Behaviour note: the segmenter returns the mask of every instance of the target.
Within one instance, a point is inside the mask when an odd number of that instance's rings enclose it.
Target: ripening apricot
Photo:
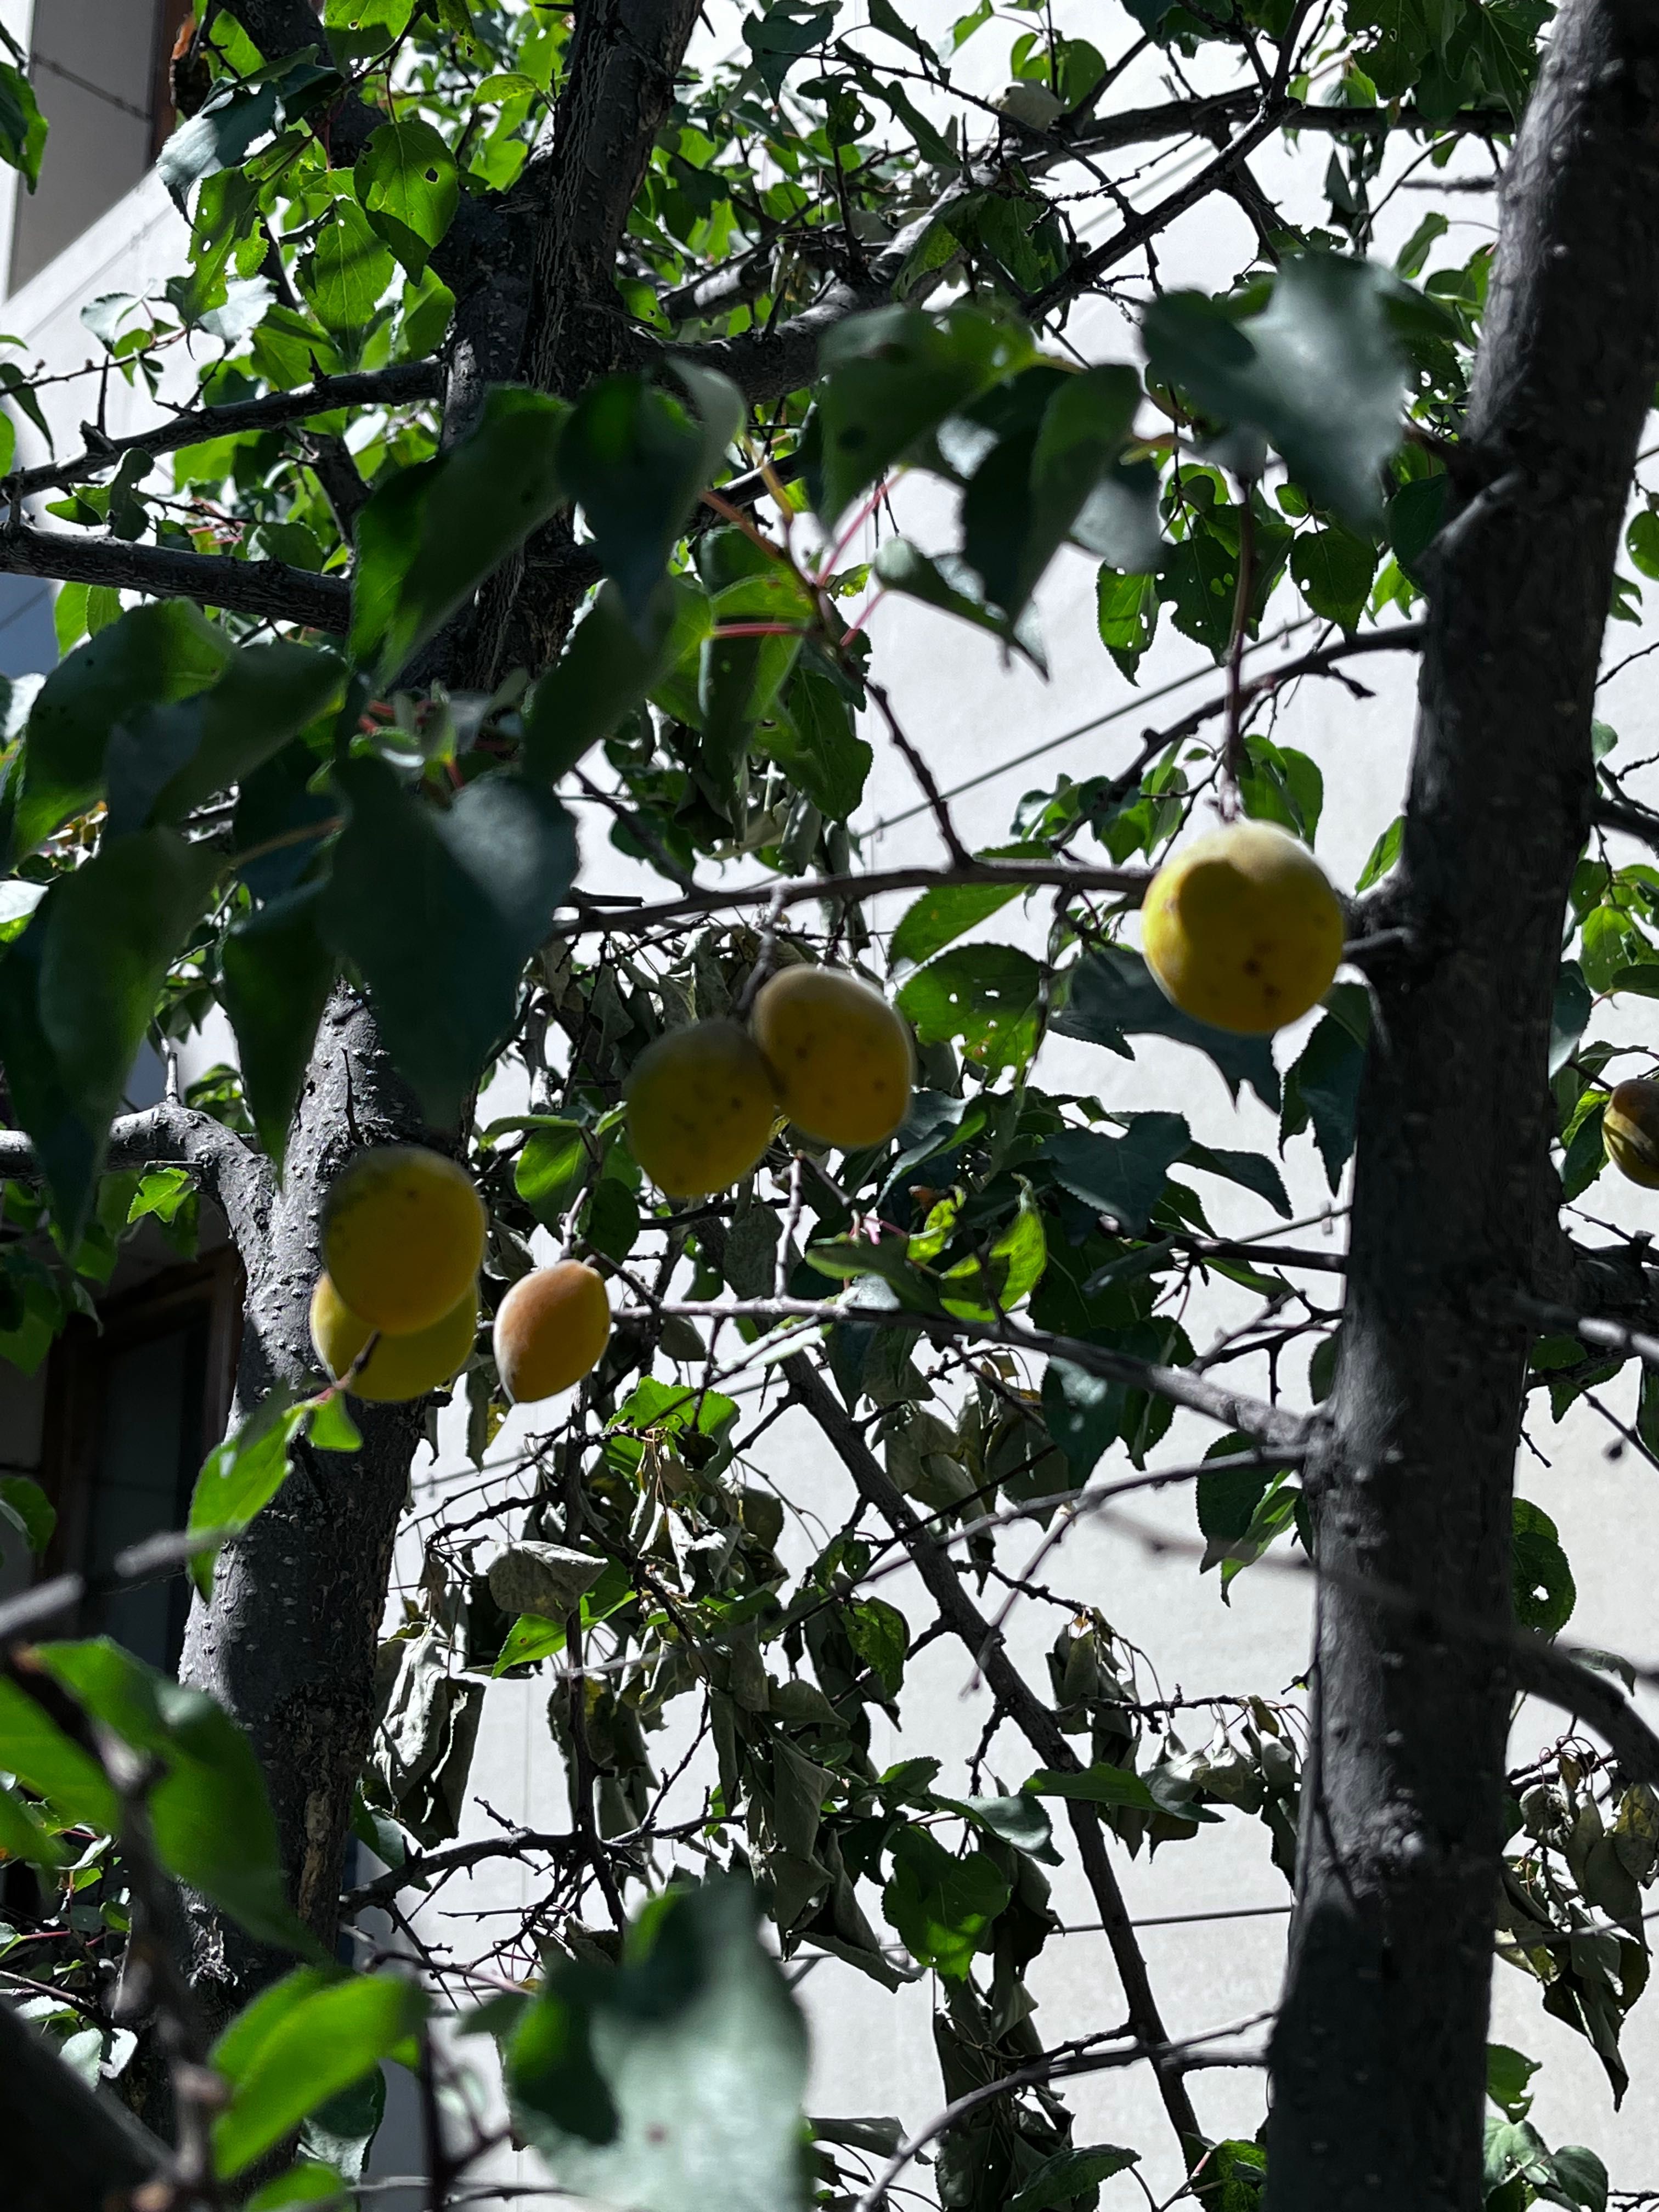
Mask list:
[[[766,1150],[779,1115],[771,1073],[753,1038],[734,1020],[709,1020],[670,1032],[655,1042],[639,1059],[627,1085],[629,1130],[634,1157],[660,1189],[673,1198],[702,1197],[726,1188],[751,1171]]]
[[[902,1018],[881,994],[845,971],[794,963],[775,975],[757,995],[752,1017],[755,1037],[773,1071],[780,1099],[790,1121],[808,1137],[848,1150],[883,1143],[896,1131],[908,1110],[915,1073],[910,1034]]]
[[[1157,873],[1142,908],[1142,943],[1148,966],[1163,991],[1182,1010],[1214,1026],[1241,1034],[1267,1034],[1297,1019],[1322,999],[1332,982],[1343,949],[1344,921],[1339,899],[1316,859],[1290,833],[1269,823],[1240,820],[1199,839],[1174,855]]]
[[[593,1269],[578,1261],[562,1261],[524,1277],[509,1289],[496,1315],[494,1331],[495,1352],[502,1382],[514,1402],[526,1403],[549,1398],[578,1382],[598,1364],[609,1339],[612,1320],[604,1280]]]
[[[429,1328],[451,1312],[477,1274],[483,1255],[486,1220],[484,1207],[465,1172],[452,1160],[423,1147],[388,1146],[365,1152],[352,1161],[335,1182],[325,1209],[322,1245],[325,1268],[347,1306],[374,1328],[394,1334],[410,1334]]]
[[[477,1314],[477,1285],[470,1282],[463,1297],[431,1328],[409,1334],[380,1334],[368,1357],[347,1385],[352,1395],[368,1402],[399,1402],[416,1399],[453,1378],[465,1361],[475,1340]],[[319,1277],[310,1304],[310,1332],[314,1348],[331,1378],[344,1377],[375,1331],[346,1304],[326,1272]]]
[[[1625,1176],[1644,1188],[1659,1188],[1659,1081],[1631,1079],[1620,1082],[1613,1091],[1603,1112],[1602,1132],[1606,1155]]]

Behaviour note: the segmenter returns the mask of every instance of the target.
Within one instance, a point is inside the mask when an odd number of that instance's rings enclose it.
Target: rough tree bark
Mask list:
[[[1569,879],[1590,822],[1592,701],[1619,526],[1659,360],[1659,17],[1639,0],[1577,0],[1563,9],[1507,175],[1499,252],[1465,428],[1471,478],[1438,547],[1395,915],[1410,930],[1409,952],[1376,980],[1372,1039],[1360,1100],[1348,1295],[1337,1382],[1310,1474],[1323,1583],[1315,1640],[1315,1737],[1306,1784],[1290,1975],[1275,2043],[1268,2163],[1273,2212],[1401,2204],[1473,2212],[1481,2204],[1481,2116],[1510,1680],[1500,1641],[1440,1640],[1425,1619],[1501,1627],[1510,1619],[1510,1505],[1530,1327],[1515,1297],[1528,1282],[1539,1206],[1555,1205],[1546,1074],[1550,1015]],[[1367,1578],[1410,1592],[1422,1613],[1367,1598]]]
[[[421,1425],[419,1406],[356,1408],[363,1448],[348,1457],[299,1446],[300,1466],[280,1493],[219,1559],[211,1602],[191,1607],[180,1679],[211,1692],[249,1733],[268,1781],[296,1910],[325,1943],[332,1942],[354,1790],[371,1741],[374,1668],[395,1536]],[[308,1298],[317,1274],[324,1194],[351,1153],[363,1146],[433,1139],[408,1089],[390,1066],[365,1003],[343,989],[326,1011],[288,1152],[286,1179],[253,1219],[245,1218],[240,1244],[248,1283],[236,1390],[239,1416],[259,1405],[274,1387],[300,1391],[313,1384],[317,1364],[308,1338]],[[289,1960],[266,1954],[218,1908],[196,1897],[191,1900],[191,1976],[210,2014],[223,2019]]]

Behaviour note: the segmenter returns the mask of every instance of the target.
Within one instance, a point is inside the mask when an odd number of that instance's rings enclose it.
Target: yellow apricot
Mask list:
[[[528,1403],[548,1398],[572,1387],[597,1366],[609,1340],[612,1321],[605,1282],[592,1268],[575,1261],[562,1261],[524,1277],[509,1289],[495,1318],[494,1341],[496,1361],[504,1387],[514,1403]]]
[[[738,1023],[721,1018],[671,1031],[656,1041],[639,1059],[628,1084],[629,1134],[635,1158],[661,1190],[672,1197],[698,1198],[726,1188],[750,1171],[765,1152],[779,1115],[771,1073],[756,1042]]]
[[[1178,851],[1157,873],[1142,908],[1142,942],[1147,964],[1164,993],[1182,1010],[1214,1026],[1241,1034],[1267,1034],[1297,1019],[1323,997],[1335,974],[1344,941],[1344,921],[1338,897],[1316,859],[1291,834],[1269,823],[1238,820]]]
[[[915,1073],[910,1034],[902,1018],[881,994],[845,971],[794,963],[778,971],[757,994],[752,1016],[755,1037],[774,1073],[780,1100],[791,1121],[811,1139],[847,1150],[884,1143],[902,1124],[908,1109]]]
[[[1606,1155],[1625,1176],[1644,1188],[1659,1188],[1659,1081],[1631,1079],[1619,1083],[1603,1110],[1602,1133]]]
[[[368,1402],[399,1402],[416,1399],[453,1378],[465,1361],[475,1340],[477,1315],[477,1284],[470,1284],[463,1297],[432,1327],[414,1334],[379,1334],[371,1353],[347,1385],[352,1395]],[[375,1331],[346,1304],[326,1272],[319,1277],[310,1304],[310,1329],[313,1344],[328,1374],[337,1381],[345,1376]]]
[[[426,1330],[451,1312],[477,1274],[484,1252],[485,1210],[468,1176],[455,1162],[423,1147],[389,1146],[362,1153],[349,1164],[333,1185],[325,1209],[322,1245],[324,1266],[347,1305],[372,1328],[395,1335]]]

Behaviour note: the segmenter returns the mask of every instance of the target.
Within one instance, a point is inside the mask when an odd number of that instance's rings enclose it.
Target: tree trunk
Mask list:
[[[251,1737],[268,1782],[296,1910],[325,1943],[332,1943],[354,1791],[371,1740],[374,1671],[394,1540],[422,1424],[420,1406],[354,1406],[363,1448],[350,1456],[299,1448],[299,1462],[280,1492],[219,1560],[211,1604],[195,1603],[188,1623],[180,1679],[212,1693]],[[431,1140],[411,1094],[388,1062],[367,1005],[343,989],[326,1010],[288,1150],[286,1180],[271,1204],[269,1234],[243,1255],[248,1281],[237,1392],[239,1414],[257,1407],[273,1387],[311,1388],[318,1369],[308,1334],[308,1300],[320,1266],[319,1233],[323,1197],[350,1154],[363,1146]],[[222,2020],[289,1961],[271,1957],[206,1899],[191,1899],[192,1976],[210,2011]]]
[[[1620,523],[1659,358],[1659,19],[1637,0],[1575,0],[1558,16],[1555,40],[1508,171],[1501,242],[1465,429],[1473,483],[1438,546],[1395,914],[1410,932],[1407,954],[1377,981],[1359,1115],[1348,1296],[1336,1385],[1310,1477],[1322,1574],[1314,1666],[1315,1708],[1287,1990],[1274,2044],[1268,2192],[1275,2212],[1402,2204],[1477,2212],[1481,2202],[1481,2115],[1510,1679],[1492,1644],[1458,1643],[1460,1621],[1500,1632],[1509,1619],[1511,1489],[1529,1332],[1513,1295],[1527,1285],[1538,1207],[1556,1206],[1546,1060],[1568,884],[1589,823],[1593,692]],[[1365,1585],[1391,1585],[1397,1601],[1379,1603]]]

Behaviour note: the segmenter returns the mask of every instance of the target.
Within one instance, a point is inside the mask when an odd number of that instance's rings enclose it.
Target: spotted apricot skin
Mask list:
[[[515,1404],[537,1402],[571,1388],[597,1366],[611,1335],[611,1316],[605,1282],[594,1270],[580,1261],[563,1261],[524,1277],[509,1289],[496,1315],[494,1331],[495,1356],[504,1387]]]
[[[1603,1143],[1607,1158],[1626,1177],[1644,1188],[1659,1188],[1659,1082],[1644,1079],[1628,1079],[1616,1085],[1604,1109],[1602,1126]]]
[[[700,1023],[662,1036],[641,1056],[629,1081],[627,1097],[629,1141],[636,1161],[664,1193],[672,1198],[702,1198],[727,1188],[751,1171],[766,1151],[779,1115],[771,1073],[756,1042],[738,1023],[724,1019]]]
[[[1344,941],[1344,918],[1338,896],[1314,855],[1289,833],[1269,823],[1239,821],[1195,841],[1173,855],[1156,875],[1142,909],[1142,944],[1148,967],[1166,996],[1182,1010],[1212,1026],[1240,1034],[1267,1035],[1299,1018],[1322,1000],[1334,977]]]
[[[477,1313],[477,1284],[470,1282],[462,1298],[433,1326],[417,1333],[398,1335],[378,1332],[347,1305],[326,1272],[318,1279],[310,1304],[310,1331],[313,1347],[331,1378],[337,1382],[349,1376],[349,1393],[367,1402],[388,1403],[410,1401],[451,1381],[465,1363],[475,1340]],[[375,1340],[370,1354],[354,1374],[350,1370],[373,1336]]]
[[[348,1164],[330,1191],[323,1221],[322,1251],[324,1267],[345,1304],[372,1328],[394,1334],[412,1334],[433,1326],[454,1308],[478,1273],[484,1249],[486,1216],[483,1203],[466,1173],[451,1159],[421,1146],[390,1146],[363,1152]]]
[[[914,1081],[914,1056],[909,1031],[902,1018],[881,994],[845,971],[795,963],[777,972],[757,994],[751,1017],[756,1041],[772,1070],[780,1101],[791,1122],[809,1138],[847,1150],[882,1144],[895,1133],[908,1111]]]

